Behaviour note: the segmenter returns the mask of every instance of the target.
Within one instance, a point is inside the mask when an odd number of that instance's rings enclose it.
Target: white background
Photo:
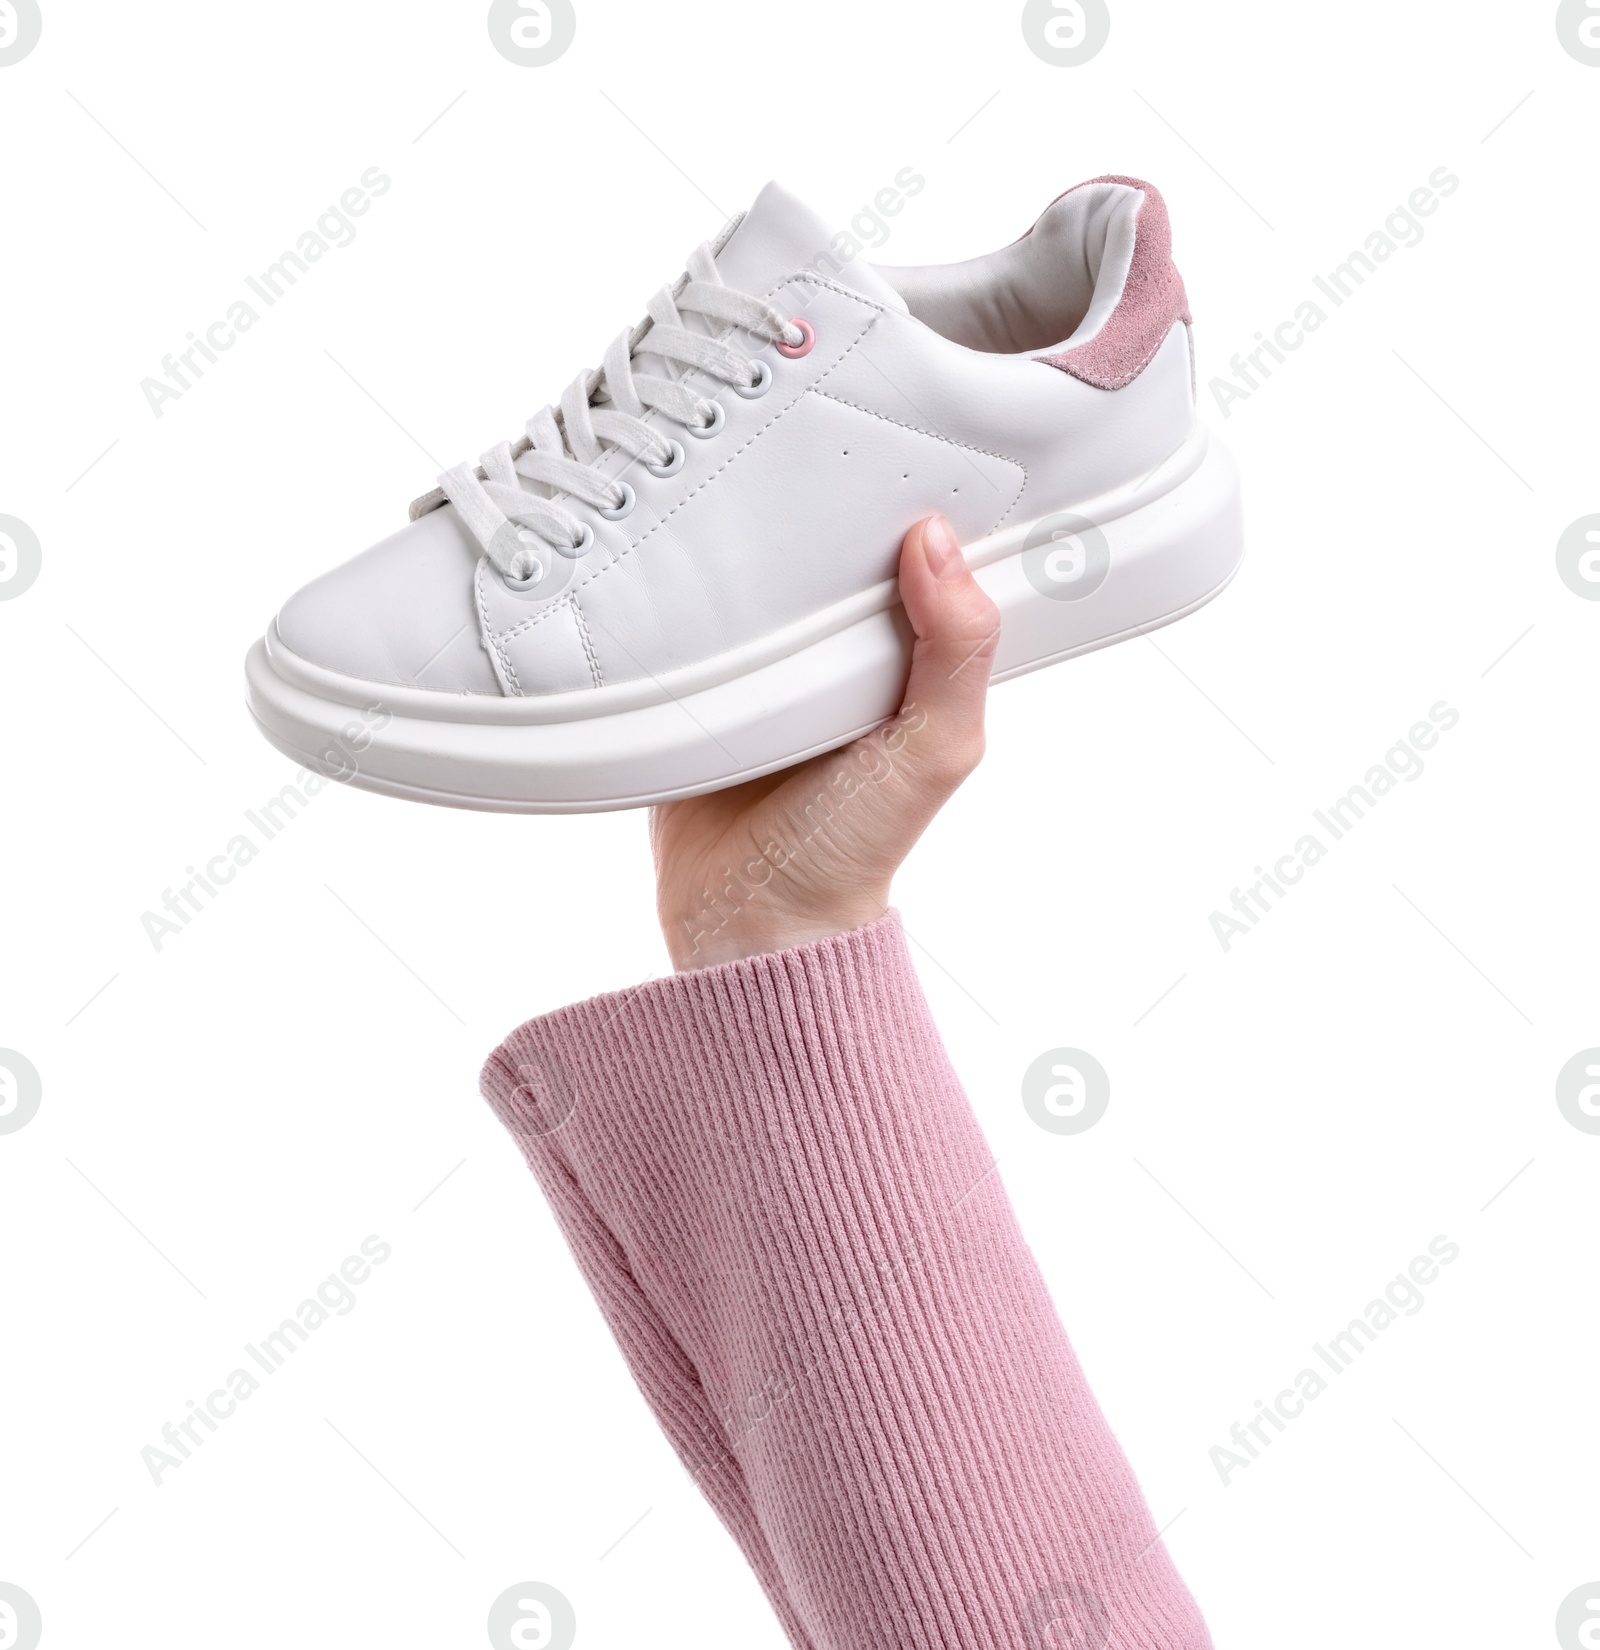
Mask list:
[[[1083,68],[1051,68],[1026,48],[1017,6],[579,3],[576,44],[549,68],[516,68],[491,49],[482,6],[46,4],[40,46],[0,75],[0,504],[43,543],[38,583],[0,608],[4,800],[0,1037],[41,1071],[41,1111],[0,1143],[0,1576],[39,1601],[47,1646],[472,1646],[502,1589],[540,1579],[574,1601],[584,1650],[781,1644],[758,1588],[654,1428],[517,1153],[475,1093],[479,1060],[528,1015],[664,971],[641,814],[531,819],[443,812],[332,786],[157,953],[140,920],[293,775],[243,711],[241,659],[279,602],[312,575],[393,530],[439,469],[516,432],[771,175],[840,224],[907,165],[926,176],[881,253],[900,264],[966,256],[1014,239],[1061,189],[1105,171],[1149,177],[1166,193],[1196,322],[1203,411],[1242,462],[1251,551],[1232,589],[1183,625],[998,689],[986,765],[928,836],[896,886],[933,1004],[1072,1337],[1222,1650],[1374,1644],[1546,1645],[1562,1599],[1600,1574],[1594,1291],[1600,1143],[1557,1110],[1557,1070],[1600,1039],[1595,724],[1600,610],[1556,577],[1558,535],[1600,504],[1593,313],[1599,73],[1561,50],[1550,5],[1114,4],[1110,45]],[[158,420],[138,387],[372,165],[394,183],[337,249]],[[372,1233],[394,1251],[333,1320],[158,1489],[139,1455]],[[1225,1487],[1208,1454],[1440,1233],[1461,1256],[1329,1392]],[[1207,388],[1441,165],[1461,188],[1272,379],[1223,418]],[[1460,722],[1286,899],[1225,954],[1208,920],[1442,699]],[[1043,1134],[1019,1101],[1024,1068],[1061,1044],[1091,1050],[1112,1075],[1109,1114],[1081,1136]]]

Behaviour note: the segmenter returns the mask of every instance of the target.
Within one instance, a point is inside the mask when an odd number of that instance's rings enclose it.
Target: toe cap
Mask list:
[[[306,585],[285,604],[277,618],[277,633],[290,651],[314,665],[374,683],[499,696],[502,691],[482,639],[475,598],[475,571],[481,550],[448,504],[410,523],[394,535]]]

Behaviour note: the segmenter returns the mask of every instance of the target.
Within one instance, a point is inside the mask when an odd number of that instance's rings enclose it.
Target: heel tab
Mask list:
[[[1136,193],[1125,233],[1115,250],[1108,240],[1107,261],[1100,270],[1099,282],[1120,281],[1114,303],[1092,334],[1053,354],[1034,358],[1096,387],[1109,390],[1122,388],[1140,375],[1178,321],[1193,324],[1184,284],[1172,259],[1170,222],[1164,198],[1152,183],[1130,176],[1109,174],[1082,183],[1058,196],[1040,217],[1079,191],[1108,185]]]

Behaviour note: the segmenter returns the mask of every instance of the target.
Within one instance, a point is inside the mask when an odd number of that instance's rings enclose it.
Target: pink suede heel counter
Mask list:
[[[1079,189],[1107,182],[1135,187],[1144,194],[1137,216],[1135,246],[1124,290],[1117,307],[1097,335],[1079,347],[1036,359],[1103,390],[1120,389],[1137,378],[1154,356],[1176,322],[1193,323],[1183,282],[1172,260],[1170,219],[1161,193],[1144,179],[1108,174],[1075,187]]]

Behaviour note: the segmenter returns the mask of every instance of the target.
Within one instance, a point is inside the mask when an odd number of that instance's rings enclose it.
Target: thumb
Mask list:
[[[927,729],[914,743],[918,755],[914,760],[928,763],[928,778],[951,791],[977,764],[984,752],[984,710],[990,672],[1000,636],[999,610],[968,569],[952,527],[943,515],[933,515],[912,526],[903,543],[899,565],[899,590],[915,639],[902,716],[914,707],[926,719]]]

